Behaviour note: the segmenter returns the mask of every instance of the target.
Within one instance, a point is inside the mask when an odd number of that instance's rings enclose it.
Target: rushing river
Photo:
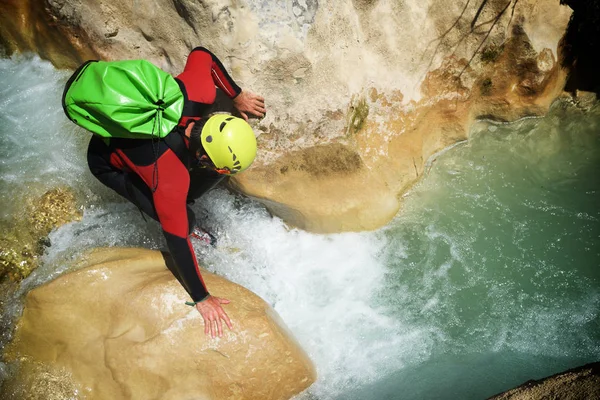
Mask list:
[[[403,210],[389,225],[375,232],[316,235],[286,227],[282,221],[269,215],[261,205],[222,189],[213,190],[196,207],[197,215],[205,215],[221,241],[218,249],[197,249],[202,265],[256,292],[275,308],[315,363],[319,378],[302,399],[482,399],[524,382],[600,359],[600,107],[583,112],[575,104],[556,103],[547,117],[502,125],[478,121],[468,143],[461,144],[433,159],[425,177],[404,198]],[[85,162],[87,135],[66,120],[59,103],[67,74],[36,58],[0,59],[0,221],[8,221],[24,198],[63,184],[73,188],[85,206],[83,220],[54,230],[41,267],[23,282],[17,294],[3,294],[2,345],[6,342],[20,308],[22,294],[64,272],[68,262],[85,249],[100,246],[165,247],[158,225],[143,220],[135,207],[122,201],[92,179]],[[0,380],[10,373],[10,366],[0,364]]]

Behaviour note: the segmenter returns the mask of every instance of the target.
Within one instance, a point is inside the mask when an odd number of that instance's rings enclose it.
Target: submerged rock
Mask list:
[[[530,400],[545,399],[568,400],[588,400],[600,398],[600,363],[593,363],[563,372],[544,379],[533,381],[529,381],[518,387],[492,397],[488,400]]]
[[[82,213],[78,206],[75,195],[70,188],[56,188],[48,191],[40,197],[26,199],[23,213],[15,216],[13,220],[6,224],[6,235],[0,239],[0,278],[7,275],[13,280],[18,281],[28,276],[38,265],[38,258],[43,252],[45,246],[49,244],[48,236],[53,229],[70,222],[81,219]]]
[[[212,293],[230,299],[231,303],[225,306],[234,326],[233,332],[226,328],[223,337],[213,339],[205,335],[201,315],[194,309],[185,305],[187,295],[165,265],[165,260],[160,252],[140,249],[98,249],[90,253],[82,262],[86,267],[67,274],[30,292],[13,341],[8,347],[6,359],[20,363],[19,372],[6,384],[9,398],[18,400],[23,393],[35,393],[37,398],[55,398],[57,391],[88,399],[238,399],[288,399],[310,386],[316,378],[315,370],[311,362],[270,306],[247,289],[203,270],[203,276]]]

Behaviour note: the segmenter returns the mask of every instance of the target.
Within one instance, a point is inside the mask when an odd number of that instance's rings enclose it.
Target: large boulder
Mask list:
[[[6,354],[7,361],[20,361],[19,373],[7,383],[6,392],[15,399],[22,398],[50,399],[80,393],[87,399],[173,399],[288,399],[310,386],[315,381],[315,369],[309,359],[268,304],[247,289],[203,270],[204,279],[213,294],[230,299],[231,303],[225,307],[234,325],[233,331],[226,330],[222,338],[205,337],[201,316],[196,310],[184,304],[187,295],[165,265],[165,260],[160,252],[140,249],[97,249],[82,260],[86,267],[67,274],[30,292],[27,296],[24,312]]]

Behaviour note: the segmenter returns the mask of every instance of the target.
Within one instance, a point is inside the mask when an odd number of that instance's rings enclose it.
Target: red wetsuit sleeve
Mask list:
[[[205,48],[201,47],[197,47],[189,54],[184,71],[177,78],[183,82],[186,88],[189,100],[209,104],[214,102],[216,93],[215,86],[219,87],[222,90],[231,98],[235,98],[242,90],[235,82],[228,73],[219,59],[211,52]]]
[[[156,162],[156,170],[154,163],[146,166],[135,165],[121,151],[117,150],[124,161],[130,169],[139,175],[149,188],[157,187],[152,196],[157,216],[163,230],[170,253],[173,258],[179,280],[194,301],[200,301],[209,295],[201,275],[194,251],[189,239],[189,227],[186,204],[190,180],[189,172],[173,151],[169,149],[162,154]]]

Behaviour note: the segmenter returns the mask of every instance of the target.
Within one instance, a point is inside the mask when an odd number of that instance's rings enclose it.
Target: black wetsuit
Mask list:
[[[200,273],[189,235],[196,223],[194,214],[188,204],[216,185],[224,177],[206,168],[188,168],[172,148],[163,140],[156,141],[143,139],[111,139],[108,145],[95,135],[90,142],[88,150],[88,164],[93,175],[103,183],[136,205],[146,214],[159,222],[175,265],[172,271],[196,303],[209,295]],[[176,79],[185,95],[185,105],[179,124],[182,128],[191,120],[197,120],[214,111],[233,111],[232,100],[242,91],[229,76],[219,59],[205,48],[196,48],[190,54],[183,72]],[[183,142],[187,147],[187,140],[180,138]],[[180,135],[175,131],[169,135]]]

